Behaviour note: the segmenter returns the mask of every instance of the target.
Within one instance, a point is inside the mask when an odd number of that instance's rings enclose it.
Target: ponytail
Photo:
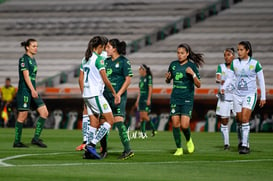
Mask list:
[[[89,40],[88,46],[85,53],[85,59],[87,62],[92,55],[93,49],[98,47],[100,45],[104,45],[104,41],[103,41],[102,37],[98,36],[93,37],[90,41]]]
[[[120,42],[118,39],[112,39],[110,40],[109,41],[109,42],[113,48],[116,48],[119,55],[126,55],[126,46],[127,46],[125,42],[123,41]]]
[[[31,38],[29,39],[28,39],[25,41],[21,42],[21,46],[24,47],[24,48],[27,52],[27,47],[29,47],[31,42],[37,42],[35,39]]]
[[[152,74],[151,69],[150,71],[150,67],[149,67],[145,64],[141,64],[141,66],[139,66],[145,70],[147,75],[153,77]]]

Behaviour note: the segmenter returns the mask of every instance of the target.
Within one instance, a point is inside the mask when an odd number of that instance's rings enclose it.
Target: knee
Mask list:
[[[40,116],[43,118],[47,119],[49,114],[48,110],[46,109],[42,111],[41,110]]]

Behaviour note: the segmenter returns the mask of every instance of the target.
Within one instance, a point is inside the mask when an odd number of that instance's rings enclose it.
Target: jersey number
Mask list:
[[[88,81],[88,77],[90,70],[89,68],[85,67],[84,70],[85,74],[86,72],[86,76],[85,83],[89,82]]]

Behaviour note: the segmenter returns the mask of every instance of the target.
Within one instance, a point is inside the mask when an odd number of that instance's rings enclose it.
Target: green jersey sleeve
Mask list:
[[[255,72],[258,72],[262,70],[262,67],[259,61],[257,61],[256,65]]]
[[[101,69],[105,69],[105,67],[104,58],[102,56],[98,56],[95,62],[95,63],[96,68],[100,71]]]
[[[219,63],[217,69],[216,74],[221,74],[222,72],[220,64]]]
[[[148,86],[152,86],[153,85],[152,76],[150,74],[148,77]]]
[[[21,72],[25,70],[29,70],[29,67],[27,59],[23,56],[24,57],[20,58],[19,63],[19,71],[21,71]]]
[[[127,59],[125,59],[124,64],[123,74],[126,78],[128,76],[133,77],[133,74],[130,61]]]

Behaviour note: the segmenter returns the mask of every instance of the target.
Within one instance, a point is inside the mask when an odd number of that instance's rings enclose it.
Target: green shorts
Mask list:
[[[39,97],[35,99],[32,97],[30,92],[26,90],[18,90],[16,97],[17,101],[17,110],[20,111],[27,111],[31,109],[35,109],[35,110],[40,107],[44,105],[46,105],[45,104],[39,94],[38,96]]]
[[[171,104],[171,107],[170,116],[179,115],[185,115],[190,117],[191,118],[193,106],[192,104],[185,104],[181,105]]]
[[[150,104],[148,107],[146,100],[140,99],[139,101],[138,110],[141,112],[146,112],[150,113],[151,109],[151,108]]]
[[[113,98],[112,94],[105,94],[104,95],[108,102],[112,110],[113,115],[116,116],[120,116],[125,118],[126,114],[126,109],[127,95],[125,94],[124,93],[121,97],[120,104],[116,105],[114,102],[114,96]]]

